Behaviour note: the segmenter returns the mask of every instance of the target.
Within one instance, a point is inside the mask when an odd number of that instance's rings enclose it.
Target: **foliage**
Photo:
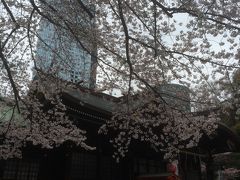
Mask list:
[[[32,82],[30,89],[27,96],[25,96],[22,102],[24,106],[22,104],[21,114],[17,114],[17,110],[15,105],[10,113],[8,108],[5,112],[11,115],[4,119],[6,120],[1,119],[1,137],[0,154],[0,158],[22,157],[21,149],[29,142],[34,145],[39,145],[43,148],[51,149],[60,145],[67,141],[71,141],[80,146],[88,150],[95,149],[85,144],[86,138],[85,134],[86,132],[75,126],[72,121],[71,122],[66,114],[66,107],[62,102],[60,97],[61,93],[61,88],[55,83],[59,81],[55,79],[51,79],[49,78],[43,82],[36,81]],[[6,107],[6,103],[2,103],[2,107]],[[67,85],[61,83],[61,85]]]
[[[105,124],[121,131],[120,124],[130,124],[125,131],[129,131],[128,135],[133,135],[129,128],[142,127],[147,129],[151,128],[144,122],[145,116],[137,111],[149,113],[157,113],[156,118],[162,114],[161,107],[158,112],[151,112],[156,108],[155,104],[146,106],[146,110],[140,110],[133,112],[130,101],[132,95],[140,92],[147,93],[142,97],[147,100],[157,96],[161,98],[162,94],[153,90],[154,86],[171,82],[177,82],[184,85],[191,86],[194,90],[191,96],[192,104],[199,108],[213,107],[223,99],[220,89],[212,83],[216,79],[222,78],[227,81],[232,72],[239,67],[240,51],[239,25],[240,3],[235,0],[224,1],[218,0],[205,1],[201,0],[191,0],[187,1],[177,0],[140,0],[136,1],[128,0],[89,0],[88,2],[80,0],[55,1],[51,0],[1,0],[0,9],[0,64],[2,68],[0,72],[0,79],[1,83],[0,90],[1,94],[12,97],[15,101],[16,110],[20,112],[21,103],[29,116],[32,106],[37,112],[33,115],[33,125],[37,122],[37,116],[44,112],[37,107],[42,105],[33,97],[25,97],[28,91],[27,85],[32,84],[29,80],[29,70],[32,65],[37,74],[45,69],[39,69],[37,65],[39,60],[35,55],[37,40],[39,36],[38,25],[41,18],[47,21],[62,32],[69,38],[76,42],[82,49],[91,54],[94,47],[98,47],[97,63],[98,67],[98,89],[120,89],[127,99],[125,111],[118,111],[112,122]],[[187,117],[181,118],[184,113],[175,111],[173,107],[169,107],[165,101],[161,101],[164,111],[164,116],[171,119],[171,124],[176,125],[168,130],[169,124],[165,124],[163,118],[153,120],[152,127],[157,120],[162,121],[158,126],[169,131],[167,135],[174,135],[173,131],[177,128],[184,130],[190,125]],[[56,64],[55,68],[48,72],[49,76],[58,74],[59,69]],[[206,131],[208,126],[196,121],[197,127]],[[59,49],[49,49],[57,56],[63,52]],[[94,18],[93,26],[86,28],[86,24]],[[61,113],[62,103],[54,105]],[[55,123],[46,120],[43,124],[51,126]],[[80,11],[83,15],[81,21],[77,20]],[[96,10],[89,10],[93,3]],[[48,97],[47,91],[43,91],[44,97]],[[55,101],[59,103],[58,97],[55,93]],[[178,147],[169,142],[169,147]],[[210,119],[212,123],[214,128],[215,119]],[[180,118],[185,123],[179,123]],[[141,119],[138,123],[135,119]],[[147,88],[152,91],[145,90]]]
[[[221,79],[217,82],[217,84],[223,95],[224,98],[225,96],[225,100],[220,104],[221,118],[222,122],[224,123],[231,128],[237,133],[239,134],[239,125],[240,121],[239,117],[240,113],[240,94],[239,90],[240,90],[239,82],[240,72],[238,68],[233,74],[231,78],[230,76],[227,80]]]
[[[239,169],[231,168],[227,168],[229,169],[224,169],[223,174],[224,174],[226,179],[229,180],[233,179],[231,180],[233,180],[240,176],[240,170]]]
[[[157,151],[161,151],[165,153],[165,158],[169,159],[171,158],[175,158],[179,151],[186,148],[191,148],[197,145],[200,139],[204,134],[211,135],[216,130],[218,119],[216,114],[212,113],[207,116],[195,115],[191,113],[181,111],[177,109],[174,109],[169,106],[164,104],[162,99],[154,95],[145,97],[144,93],[139,99],[128,100],[131,104],[130,108],[123,102],[120,108],[111,120],[107,121],[105,125],[100,128],[100,133],[106,134],[110,134],[110,141],[115,149],[113,157],[118,160],[124,157],[128,151],[130,146],[133,141],[146,142]],[[127,111],[126,108],[129,108]]]

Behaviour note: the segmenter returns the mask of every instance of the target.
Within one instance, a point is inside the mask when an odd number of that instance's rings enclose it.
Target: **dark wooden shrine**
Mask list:
[[[68,90],[63,95],[63,102],[67,107],[70,118],[82,129],[86,129],[88,139],[87,144],[96,148],[96,150],[88,151],[76,146],[69,141],[60,147],[49,150],[43,149],[37,146],[28,145],[23,152],[23,159],[15,159],[1,160],[0,165],[0,179],[7,180],[135,180],[148,180],[153,179],[158,180],[165,179],[169,174],[166,167],[167,161],[163,159],[163,153],[154,151],[151,147],[146,144],[136,142],[131,145],[130,150],[126,157],[119,162],[121,163],[116,163],[112,156],[113,150],[106,137],[98,134],[98,130],[105,120],[111,118],[112,109],[120,99],[105,94],[99,93],[89,92],[89,90],[82,89],[80,90]],[[204,179],[213,180],[214,167],[212,167],[212,156],[215,154],[230,151],[239,151],[240,147],[240,143],[239,139],[233,132],[223,125],[220,125],[215,136],[210,138],[206,136],[202,138],[198,147],[190,150],[183,151],[179,154],[178,161],[178,165],[179,177],[183,180],[199,180]],[[202,163],[206,164],[206,174],[202,169]]]

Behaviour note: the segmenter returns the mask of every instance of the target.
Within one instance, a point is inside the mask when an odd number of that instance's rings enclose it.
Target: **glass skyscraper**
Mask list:
[[[89,17],[87,13],[81,12],[75,14],[72,12],[63,12],[67,10],[63,6],[70,5],[74,6],[74,4],[60,4],[68,1],[48,0],[49,5],[54,3],[54,7],[58,10],[60,14],[64,15],[64,20],[58,17],[60,19],[55,19],[58,24],[59,22],[60,27],[50,22],[47,19],[41,18],[38,33],[38,40],[36,54],[37,59],[36,64],[37,68],[41,70],[46,73],[53,74],[58,77],[64,80],[69,81],[80,84],[88,88],[92,88],[95,86],[96,66],[96,54],[97,49],[92,43],[88,42],[87,38],[83,31],[89,32],[94,25],[94,18]],[[84,28],[77,36],[73,35],[67,28],[63,22],[71,18],[69,22],[73,23],[72,28]],[[83,34],[81,37],[81,33]]]

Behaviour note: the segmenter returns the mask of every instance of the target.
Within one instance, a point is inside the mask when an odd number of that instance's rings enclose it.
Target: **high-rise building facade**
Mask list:
[[[69,81],[83,85],[85,87],[92,88],[95,86],[96,66],[96,57],[97,51],[96,46],[92,43],[92,39],[88,41],[89,32],[90,32],[94,25],[94,18],[89,16],[89,14],[84,12],[84,11],[76,13],[72,12],[64,12],[69,9],[63,6],[80,6],[76,1],[74,5],[72,2],[66,3],[68,1],[51,0],[47,2],[59,11],[60,17],[55,18],[56,24],[54,24],[45,18],[41,18],[38,33],[38,40],[36,54],[36,67],[44,72],[53,74],[58,77],[64,80]],[[65,24],[71,22],[71,28]],[[50,14],[50,19],[55,17]],[[63,15],[65,19],[61,19],[61,15]],[[79,28],[83,28],[83,31],[79,30]],[[91,9],[89,12],[93,12]],[[73,33],[74,29],[76,31]],[[70,21],[68,21],[70,17]]]

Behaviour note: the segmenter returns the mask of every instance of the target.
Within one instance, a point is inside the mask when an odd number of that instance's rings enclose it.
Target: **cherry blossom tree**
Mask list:
[[[231,168],[226,168],[228,169],[224,169],[223,174],[224,174],[226,179],[228,180],[235,179],[239,177],[239,173],[240,173],[239,169]]]
[[[84,132],[79,130],[63,115],[65,111],[64,105],[60,103],[58,93],[62,91],[61,81],[50,81],[54,93],[48,92],[42,77],[42,72],[37,66],[36,49],[37,41],[41,41],[38,31],[40,18],[44,19],[56,27],[63,30],[66,35],[74,40],[86,52],[91,53],[93,46],[98,48],[97,63],[97,76],[98,84],[96,91],[106,90],[110,92],[115,89],[120,90],[125,96],[121,110],[117,109],[111,121],[107,122],[101,129],[102,132],[117,131],[117,135],[112,141],[120,156],[124,155],[132,138],[149,142],[161,150],[171,152],[196,145],[203,132],[209,134],[215,129],[216,117],[194,117],[191,113],[185,112],[171,105],[163,98],[163,94],[155,89],[156,86],[169,83],[177,83],[187,86],[191,89],[191,104],[198,107],[213,107],[222,100],[222,94],[213,82],[220,79],[227,79],[232,72],[239,68],[240,48],[239,2],[235,0],[226,1],[222,0],[212,0],[208,1],[198,0],[183,1],[179,0],[92,0],[86,1],[78,0],[61,1],[61,8],[50,0],[1,0],[0,9],[0,62],[2,67],[0,73],[1,86],[0,91],[2,95],[14,98],[13,108],[19,113],[35,128],[39,129],[39,115],[46,117],[40,124],[49,126],[57,133],[57,124],[64,128],[64,122],[69,125],[63,131],[73,137],[80,137],[72,139],[86,148]],[[28,138],[37,143],[44,144],[49,147],[62,141],[63,134],[47,136],[47,132],[38,137],[33,137],[30,128],[23,137],[16,146],[22,146],[22,139]],[[36,95],[41,91],[43,99],[49,99],[52,109],[45,111],[40,108],[43,104]],[[31,67],[39,74],[38,85],[34,85],[33,89],[29,74]],[[12,138],[15,126],[11,126],[12,122],[1,125],[6,128],[11,127],[4,135]],[[81,12],[88,17],[77,23],[74,18]],[[135,107],[135,94],[141,94],[139,104]],[[48,76],[51,77],[57,74],[58,68],[48,72]],[[94,18],[94,26],[86,28],[85,24]],[[153,127],[163,131],[156,133]],[[58,121],[51,121],[53,115]],[[94,5],[94,10],[90,10],[90,5]],[[56,57],[61,52],[55,51]],[[77,130],[71,133],[70,129]],[[173,132],[178,132],[178,136]]]
[[[4,159],[22,156],[22,148],[26,146],[30,142],[34,145],[39,145],[43,148],[51,149],[60,145],[67,141],[72,141],[77,145],[87,150],[92,150],[96,148],[89,146],[85,143],[86,139],[87,139],[85,130],[82,130],[75,125],[73,123],[66,114],[66,108],[61,99],[62,86],[66,87],[66,83],[56,84],[57,79],[55,78],[45,77],[41,76],[42,81],[33,81],[30,85],[28,93],[20,102],[20,112],[17,112],[17,105],[7,99],[2,101],[1,108],[1,128],[0,128],[2,144],[0,146],[0,158],[4,158]],[[49,80],[44,80],[46,78]]]

